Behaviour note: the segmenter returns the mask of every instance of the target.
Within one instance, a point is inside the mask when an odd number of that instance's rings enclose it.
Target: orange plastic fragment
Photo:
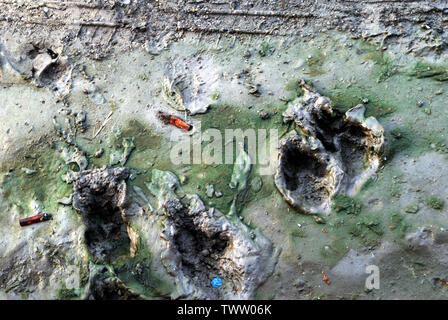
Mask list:
[[[171,116],[170,117],[169,122],[177,127],[182,129],[186,131],[190,131],[192,128],[192,126],[181,119],[173,115]]]
[[[323,281],[328,285],[332,284],[331,283],[331,282],[328,278],[324,273],[322,270],[321,273],[323,275],[323,279],[321,280]]]
[[[165,124],[171,124],[186,131],[189,131],[193,129],[193,126],[189,124],[177,116],[168,114],[161,111],[159,111],[158,114],[158,118]]]

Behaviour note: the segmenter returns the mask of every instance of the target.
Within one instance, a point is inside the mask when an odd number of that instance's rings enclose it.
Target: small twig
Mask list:
[[[97,138],[96,137],[102,130],[108,122],[110,119],[113,113],[113,111],[111,111],[106,118],[104,122],[103,122],[101,126],[98,130],[94,135],[93,138]]]

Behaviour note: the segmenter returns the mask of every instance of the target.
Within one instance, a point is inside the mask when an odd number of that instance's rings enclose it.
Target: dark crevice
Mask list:
[[[323,177],[325,174],[325,166],[308,152],[289,144],[282,148],[282,154],[284,151],[284,157],[282,157],[282,163],[280,164],[284,170],[283,171],[286,182],[286,186],[288,190],[293,191],[297,189],[301,185],[309,183],[315,177]]]
[[[130,245],[130,241],[126,224],[123,219],[122,212],[122,208],[118,204],[124,193],[123,181],[128,175],[127,171],[120,168],[91,171],[81,172],[80,176],[75,184],[74,203],[74,207],[81,214],[83,222],[86,226],[85,235],[85,243],[92,257],[99,262],[104,262],[109,263],[121,256],[129,253]]]
[[[210,291],[209,293],[213,296],[217,294],[209,285],[210,278],[211,274],[222,278],[224,282],[231,283],[238,283],[241,279],[240,272],[233,261],[229,260],[225,260],[227,271],[223,270],[222,265],[225,251],[229,247],[230,241],[228,234],[224,231],[220,230],[204,230],[198,225],[199,221],[196,215],[192,213],[177,200],[170,200],[164,205],[168,215],[175,227],[174,242],[176,249],[180,254],[182,263],[182,269],[185,275],[190,279],[198,286]]]
[[[83,217],[86,225],[85,238],[86,245],[91,253],[98,257],[104,257],[109,262],[115,260],[118,256],[129,253],[130,243],[126,226],[121,216],[121,210],[110,202],[108,202],[103,207],[94,204],[90,209],[92,211],[84,212]]]

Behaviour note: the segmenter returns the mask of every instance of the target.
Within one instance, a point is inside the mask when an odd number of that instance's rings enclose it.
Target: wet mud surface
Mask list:
[[[0,284],[0,299],[446,299],[448,292],[447,257],[448,179],[447,46],[448,1],[184,1],[134,1],[63,1],[0,1]],[[267,145],[257,146],[255,157],[246,137],[227,162],[206,163],[203,155],[219,145],[224,150],[231,142],[224,140],[226,129],[267,130]],[[42,213],[51,213],[54,219],[22,228],[19,219]],[[367,269],[373,265],[380,269],[380,289],[366,287]],[[223,286],[214,289],[210,281],[220,276]],[[178,150],[180,138],[191,148]],[[173,162],[174,154],[189,161]],[[278,142],[271,133],[274,128],[278,133]],[[160,121],[159,113],[170,115]]]

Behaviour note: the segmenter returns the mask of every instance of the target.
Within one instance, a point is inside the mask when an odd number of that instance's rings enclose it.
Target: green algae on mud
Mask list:
[[[26,215],[35,214],[30,207],[30,202],[35,199],[41,204],[46,212],[50,212],[55,211],[58,205],[57,200],[69,196],[72,187],[61,179],[69,170],[59,153],[54,149],[48,146],[44,146],[39,148],[29,150],[28,155],[33,153],[34,157],[24,156],[19,160],[17,159],[11,166],[7,168],[7,172],[3,172],[3,177],[1,186],[5,200],[11,205],[16,205],[21,215]],[[21,169],[22,167],[36,168],[36,173],[29,175]]]
[[[15,161],[11,167],[3,163],[7,172],[2,173],[1,185],[4,199],[11,205],[15,205],[19,210],[20,218],[35,214],[30,207],[30,202],[37,199],[43,210],[55,214],[62,205],[57,200],[68,196],[72,191],[72,186],[61,179],[71,169],[65,163],[57,147],[43,146],[30,150],[26,153],[32,156],[25,156],[19,161]],[[134,258],[122,256],[115,260],[112,264],[123,281],[132,289],[150,299],[169,298],[169,294],[172,290],[169,284],[145,266],[144,277],[146,282],[142,284],[140,277],[134,275],[132,271],[136,264],[141,263],[146,265],[151,262],[149,251],[141,247]],[[63,283],[61,288],[57,293],[57,299],[79,299],[82,295],[82,290],[66,289]],[[24,166],[37,169],[37,172],[31,175],[20,169]],[[73,208],[65,206],[65,210],[74,213]],[[87,252],[88,261],[94,261],[93,257]]]
[[[271,54],[273,49],[272,45],[265,41],[263,41],[260,45],[258,52],[261,57],[264,57]]]
[[[448,67],[443,65],[427,63],[428,62],[419,61],[415,63],[412,69],[408,74],[413,77],[415,77],[419,79],[424,78],[430,78],[436,81],[443,82],[448,80]]]
[[[366,41],[354,41],[354,48],[346,52],[357,52],[358,58],[352,62],[358,63],[358,60],[372,61],[374,65],[367,78],[363,78],[349,87],[341,86],[334,87],[322,84],[318,85],[328,92],[327,96],[331,98],[337,109],[345,110],[362,102],[366,98],[370,101],[366,104],[367,110],[367,115],[372,115],[387,122],[392,116],[401,115],[407,106],[407,102],[403,103],[402,99],[397,99],[391,95],[384,84],[389,84],[401,77],[400,66],[381,48],[377,45],[373,45]],[[205,199],[205,191],[195,189],[205,182],[211,178],[220,182],[214,183],[216,190],[225,190],[221,198],[213,198],[209,201],[224,211],[230,206],[232,198],[232,193],[227,186],[231,170],[230,165],[210,165],[206,166],[192,165],[186,169],[187,177],[185,187],[197,192]],[[390,138],[386,146],[391,146],[390,152],[386,152],[387,163],[392,159],[392,155],[408,152],[424,153],[432,143],[423,128],[414,128],[408,131],[407,126],[400,126],[397,130],[402,130],[403,134],[393,137],[386,129],[386,134]],[[222,105],[216,105],[204,115],[205,120],[213,120],[208,127],[225,128],[223,127],[246,128],[254,123],[263,125],[266,121],[254,118],[254,121],[244,121],[244,115],[239,116],[241,110],[250,111],[254,117],[256,113],[246,107],[239,108],[229,105],[227,109]],[[345,58],[341,55],[345,52],[335,47],[337,53],[325,57],[328,61]],[[181,169],[161,161],[156,161],[155,167],[159,167],[159,162],[166,169]],[[273,47],[277,53],[282,51],[273,43],[266,47],[270,47],[269,53]],[[285,89],[289,90],[293,96],[299,94],[287,84]],[[318,61],[314,61],[326,68],[331,66],[327,63],[323,64]],[[203,128],[207,128],[207,123],[201,120]],[[139,153],[134,153],[130,158],[139,157]],[[365,82],[375,78],[379,81]],[[313,79],[322,75],[312,76],[308,74]],[[437,146],[443,146],[441,142],[437,142]],[[269,59],[268,55],[260,59]],[[332,41],[330,47],[336,45]],[[199,120],[201,115],[194,117]],[[276,121],[279,126],[281,121]],[[281,112],[274,115],[279,116]]]
[[[137,171],[135,178],[129,181],[130,185],[134,185],[146,190],[145,184],[151,177],[150,168],[175,172],[182,177],[181,182],[183,193],[196,193],[210,205],[225,213],[229,211],[236,192],[229,187],[234,164],[225,164],[222,158],[222,164],[187,164],[177,165],[173,163],[169,157],[171,144],[164,138],[157,135],[148,127],[137,120],[130,120],[121,130],[123,137],[134,137],[136,148],[129,158],[127,166]],[[227,105],[215,105],[205,114],[196,115],[195,119],[199,119],[201,133],[211,128],[216,129],[224,136],[226,129],[262,129],[277,128],[283,125],[281,114],[286,107],[282,104],[274,106],[269,105],[262,108],[271,114],[269,119],[263,120],[256,111],[243,107],[238,107]],[[237,208],[242,208],[259,195],[268,196],[271,192],[275,192],[274,187],[264,183],[265,178],[261,177],[261,189],[249,188],[237,198]],[[220,193],[219,197],[214,196],[210,199],[206,193],[206,184],[213,184],[215,190]],[[257,171],[259,165],[255,164],[249,175],[248,183],[259,178]],[[96,159],[95,165],[101,165],[103,160]],[[202,140],[202,149],[208,145]],[[107,158],[108,153],[107,149],[102,158]],[[173,126],[173,130],[179,130]],[[234,148],[234,158],[236,156]]]
[[[280,103],[276,105],[268,104],[262,104],[255,108],[225,104],[220,105],[216,104],[212,105],[207,113],[198,115],[195,117],[201,121],[201,130],[212,128],[219,129],[224,136],[225,129],[260,129],[279,128],[283,124],[282,117],[282,112],[287,109],[285,103]],[[270,114],[269,119],[264,119],[258,114],[257,110],[263,110]]]
[[[389,228],[398,239],[400,239],[404,237],[412,226],[406,219],[402,213],[397,211],[395,211],[390,213],[389,220],[389,224],[390,222]]]
[[[329,218],[329,227],[336,233],[331,237],[335,238],[334,243],[330,246],[324,245],[332,249],[322,251],[322,256],[327,263],[332,264],[336,263],[347,251],[347,247],[362,247],[366,245],[377,245],[383,233],[381,231],[381,223],[376,219],[369,216],[360,219],[354,218],[349,220],[344,224],[339,221],[335,222],[334,218]],[[263,127],[267,122],[256,118],[256,114],[248,117],[241,117],[241,120],[232,116],[235,112],[232,106],[227,106],[223,108],[221,106],[215,111],[221,111],[223,115],[216,115],[213,109],[209,111],[213,121],[202,123],[202,128],[212,127],[217,128],[227,127],[246,128],[256,126],[260,123]],[[314,231],[310,233],[301,228],[297,229],[296,222],[287,227],[291,230],[288,234],[292,248],[297,246],[294,243],[310,236],[316,236]],[[247,205],[257,199],[263,199],[263,197],[272,197],[273,193],[277,194],[274,186],[264,182],[264,190],[259,194],[253,194],[241,205]],[[361,210],[361,206],[358,200],[355,203],[352,199],[347,206],[341,205],[345,198],[340,200],[341,213],[346,213],[346,211],[354,211],[359,214]],[[291,80],[286,84],[286,88],[296,96],[300,96],[301,93],[296,86],[296,80]],[[271,125],[281,128],[283,124],[281,117]],[[241,214],[245,215],[244,208]],[[347,105],[346,100],[342,104]],[[224,118],[223,122],[218,120]],[[338,196],[335,203],[338,203]],[[239,108],[235,110],[241,112]],[[358,99],[361,100],[361,94]],[[283,109],[284,105],[279,108]],[[252,118],[254,120],[246,120]],[[340,198],[344,197],[341,194]],[[230,203],[230,198],[227,204]],[[317,230],[317,227],[312,228]]]
[[[388,56],[384,50],[378,46],[372,44],[368,42],[363,42],[358,49],[357,53],[362,55],[365,58],[374,62],[378,69],[377,74],[377,78],[376,80],[378,83],[386,80],[398,73],[398,66],[393,63],[392,58]]]
[[[343,60],[352,58],[343,56],[338,51],[335,55],[329,54],[323,61],[316,57],[305,63],[304,70],[311,81],[318,83],[319,91],[329,96],[336,109],[344,111],[368,99],[367,114],[375,116],[386,125],[386,148],[384,166],[374,178],[370,178],[355,198],[348,201],[348,206],[342,205],[339,213],[326,217],[327,222],[324,226],[313,222],[313,217],[303,215],[282,202],[278,207],[268,205],[273,201],[277,205],[282,199],[271,182],[271,177],[261,177],[263,184],[258,193],[250,187],[241,202],[241,215],[245,218],[251,213],[245,208],[250,204],[267,199],[264,203],[266,211],[281,228],[274,230],[283,236],[277,244],[286,238],[284,251],[291,256],[291,263],[297,264],[297,255],[301,254],[307,259],[313,255],[308,253],[316,248],[326,265],[334,265],[351,248],[363,248],[380,240],[401,237],[412,228],[406,221],[407,216],[398,211],[401,194],[405,192],[407,186],[395,181],[392,177],[401,173],[394,168],[403,155],[415,156],[431,150],[443,150],[445,142],[432,126],[445,121],[444,110],[439,102],[431,103],[432,97],[426,99],[440,84],[433,68],[423,76],[418,74],[411,76],[408,85],[414,96],[407,94],[403,83],[404,73],[395,61],[391,61],[383,49],[372,46],[359,52],[358,60],[346,60],[349,67],[363,59],[368,64],[372,61],[374,67],[365,74],[356,70],[347,69],[347,73],[352,73],[358,76],[351,86],[335,84],[338,79],[323,78],[332,74],[331,65],[332,60]],[[144,183],[151,178],[151,167],[170,170],[186,178],[182,184],[183,189],[200,194],[201,199],[227,213],[235,193],[228,187],[233,165],[193,165],[177,166],[171,163],[168,157],[169,146],[166,139],[138,120],[131,120],[121,128],[124,137],[135,137],[136,148],[125,165],[136,170],[135,179],[129,179],[128,184],[139,186],[147,193]],[[216,105],[204,115],[195,116],[195,120],[203,117],[202,129],[215,127],[220,129],[231,128],[264,128],[275,127],[288,129],[281,123],[282,104],[273,107],[251,102],[254,106],[251,110],[242,103],[240,107],[229,104],[221,110],[222,105]],[[148,297],[164,297],[171,289],[151,292],[164,285],[153,279],[147,283],[131,274],[136,264],[131,260],[116,263],[115,270],[127,285]],[[41,170],[33,175],[25,175],[20,166],[2,179],[8,186],[5,194],[13,201],[23,187],[26,192],[23,206],[29,211],[28,200],[34,185],[41,179]],[[413,92],[420,86],[424,89],[417,99],[423,99],[432,113],[426,116],[421,109],[414,108],[417,100]],[[284,101],[292,102],[301,93],[294,80],[284,86],[289,94]],[[111,149],[107,147],[104,155],[100,158],[89,157],[90,167],[105,165]],[[204,186],[211,182],[217,191],[222,191],[223,197],[208,199]],[[260,120],[256,111],[261,108],[271,114],[271,120]],[[62,187],[60,198],[67,195],[71,186],[59,181]],[[257,167],[253,167],[249,181],[257,178]],[[36,195],[45,194],[46,190],[38,185]],[[420,114],[424,115],[423,123],[413,122]],[[265,61],[270,58],[271,47],[265,56],[259,60]],[[151,259],[140,259],[143,264],[150,265]],[[35,169],[34,162],[22,166]],[[47,180],[43,177],[44,185],[58,180]],[[353,207],[358,214],[346,214]],[[425,223],[429,220],[425,217],[419,217]],[[324,227],[329,233],[320,232]],[[298,76],[292,71],[290,77]],[[303,224],[302,228],[297,227],[297,223]],[[97,147],[96,143],[91,143],[91,147]],[[267,227],[262,223],[255,226]],[[313,244],[304,247],[305,242]],[[361,210],[355,209],[359,203]],[[355,41],[355,50],[359,42]],[[397,87],[402,93],[396,93]],[[276,54],[282,50],[276,49]],[[49,205],[46,201],[45,208]]]
[[[360,202],[358,200],[341,193],[335,195],[332,199],[332,209],[335,213],[340,214],[352,214],[357,215],[361,212],[362,206]]]
[[[202,133],[208,129],[218,129],[223,137],[226,129],[240,129],[244,130],[251,129],[257,130],[260,129],[281,128],[283,125],[281,114],[286,107],[282,104],[272,106],[266,106],[262,108],[271,115],[269,119],[263,120],[257,112],[246,107],[239,107],[227,105],[215,105],[205,114],[196,116],[200,121]],[[187,190],[198,193],[202,199],[208,199],[206,192],[205,183],[209,183],[214,185],[215,190],[222,192],[222,196],[218,198],[214,197],[208,201],[208,204],[216,207],[223,212],[227,212],[231,205],[235,192],[229,186],[231,179],[234,164],[226,164],[223,157],[220,164],[202,165],[194,164],[189,166],[187,181],[184,188]],[[263,183],[260,191],[256,191],[250,188],[238,198],[238,207],[242,207],[254,199],[257,194],[266,194],[267,184],[263,182],[266,179],[262,178]],[[248,183],[258,176],[258,165],[255,158],[251,161],[255,164],[249,174]],[[236,146],[233,152],[234,160],[236,156]]]
[[[365,104],[366,110],[366,117],[372,116],[379,119],[389,116],[397,110],[396,106],[384,102],[383,95],[359,84],[350,86],[349,88],[340,85],[336,85],[331,88],[323,88],[321,91],[323,95],[327,96],[330,100],[333,108],[343,113],[356,106],[359,104],[363,104],[365,99],[367,99],[369,103]]]
[[[380,217],[373,213],[365,212],[362,208],[360,199],[350,197],[342,194],[338,194],[333,198],[332,213],[327,219],[325,229],[330,236],[331,241],[321,248],[321,254],[328,265],[332,266],[347,253],[349,248],[354,248],[373,247],[378,246],[384,234],[384,227]]]
[[[300,97],[303,96],[304,92],[300,83],[299,79],[297,79],[295,78],[288,81],[287,82],[284,89],[290,93],[290,96],[285,99],[287,99],[286,102],[290,102],[295,100],[295,99]]]
[[[320,50],[317,50],[307,57],[306,61],[306,65],[307,67],[305,72],[304,73],[312,77],[319,75],[326,73],[325,72],[323,68],[324,63],[327,56],[327,53]]]
[[[57,299],[60,300],[74,300],[79,299],[81,294],[80,289],[73,289],[75,288],[68,289],[66,288],[65,283],[63,283],[61,288],[58,290],[57,295]]]
[[[435,210],[442,210],[444,207],[444,200],[434,195],[432,195],[425,199],[425,203],[431,208]]]
[[[322,257],[324,261],[328,266],[332,267],[349,251],[349,247],[350,243],[348,239],[342,237],[338,237],[338,238],[325,242],[325,244],[320,247],[319,252]]]
[[[151,129],[143,124],[143,123],[136,119],[130,119],[126,124],[122,130],[122,135],[125,137],[132,137],[135,139],[136,149],[138,151],[142,151],[148,149],[156,150],[160,149],[161,145],[162,138],[158,135],[154,133]]]
[[[158,275],[152,268],[152,254],[149,249],[141,244],[141,234],[138,238],[139,242],[137,251],[135,257],[121,257],[112,263],[112,268],[119,278],[126,286],[135,292],[143,296],[147,299],[170,299],[170,295],[174,289],[173,285]]]

